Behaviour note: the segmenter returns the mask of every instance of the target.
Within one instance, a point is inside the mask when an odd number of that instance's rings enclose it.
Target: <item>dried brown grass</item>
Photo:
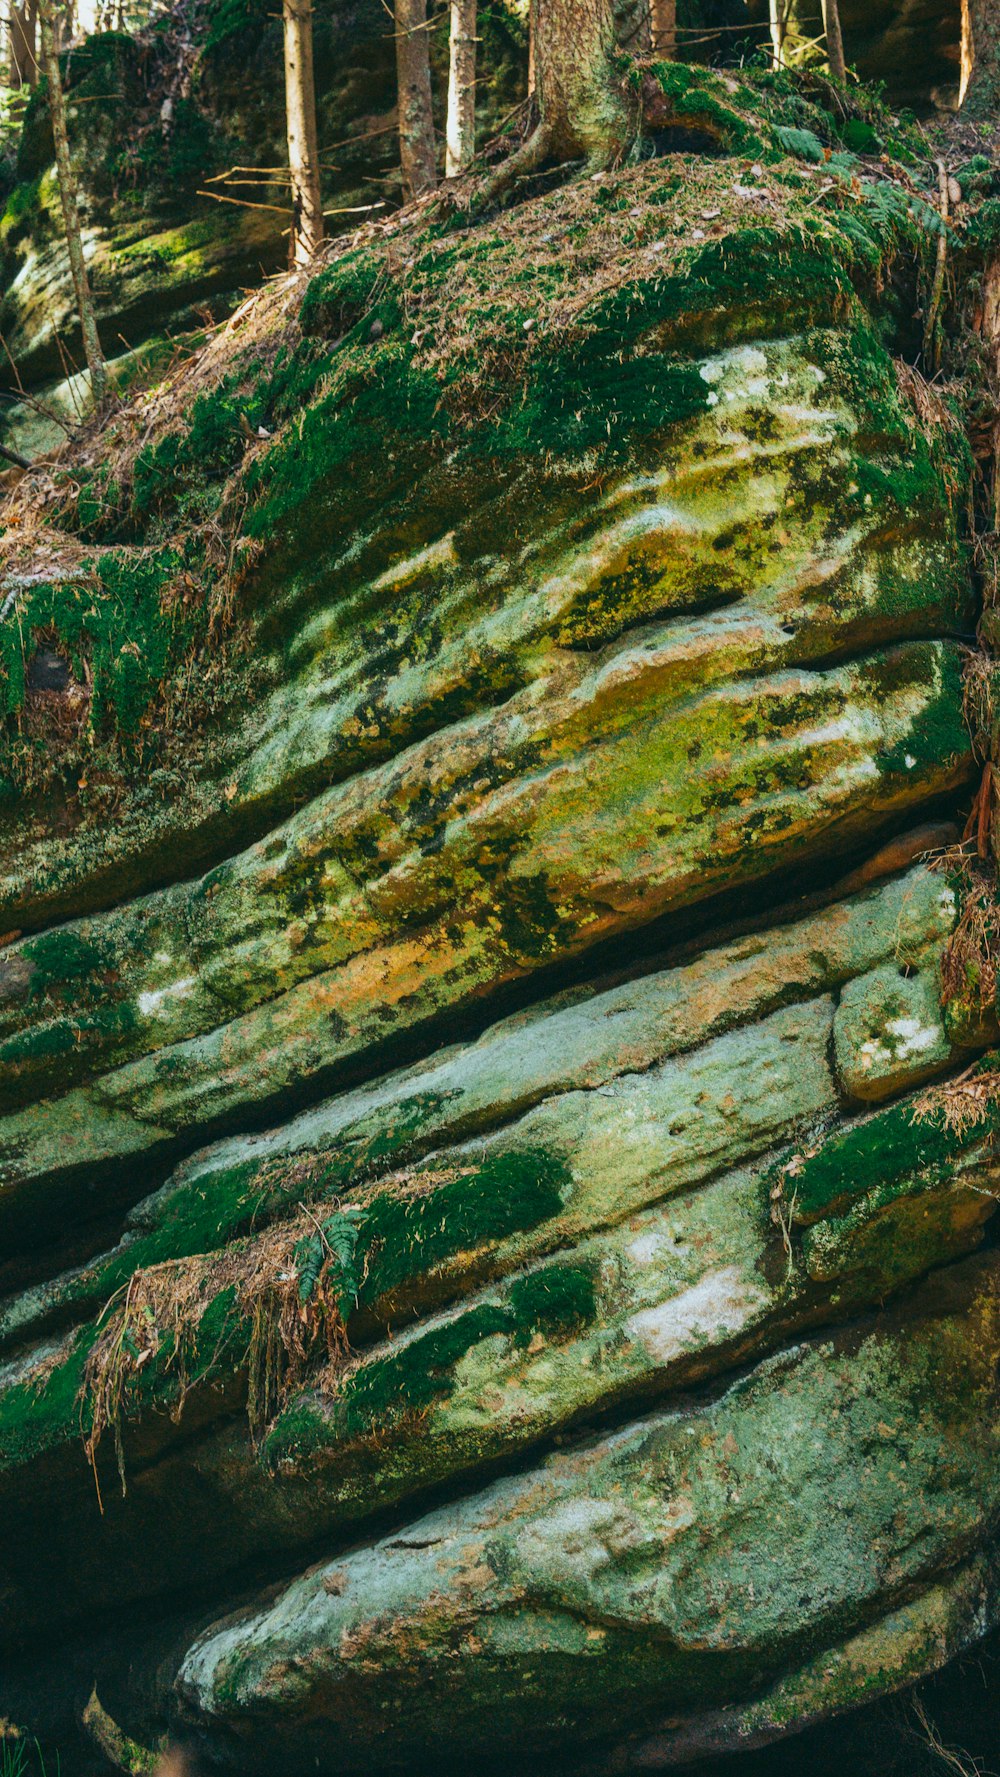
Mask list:
[[[986,1068],[976,1072],[982,1063],[977,1062],[974,1067],[950,1080],[927,1089],[914,1101],[913,1120],[919,1122],[934,1121],[949,1132],[962,1137],[987,1123],[1000,1102],[1000,1071]]]
[[[983,763],[990,760],[990,745],[997,714],[993,683],[997,663],[988,652],[980,649],[968,649],[964,651],[963,670],[963,714],[977,761]]]
[[[992,1008],[996,999],[998,966],[1000,962],[1000,905],[997,900],[995,871],[964,845],[950,848],[931,861],[931,868],[944,872],[956,880],[961,909],[956,926],[945,948],[941,969],[942,1000],[971,997],[972,1006],[981,1014]]]
[[[336,1366],[346,1359],[350,1348],[336,1288],[336,1262],[314,1213],[305,1208],[293,1219],[211,1256],[199,1255],[139,1270],[107,1304],[99,1320],[104,1323],[86,1362],[80,1408],[89,1422],[83,1441],[101,1499],[96,1456],[105,1434],[112,1434],[122,1490],[127,1488],[122,1430],[145,1367],[159,1359],[160,1376],[176,1379],[170,1417],[179,1422],[190,1388],[217,1372],[220,1357],[238,1341],[236,1365],[247,1371],[247,1410],[253,1436],[258,1437],[317,1356]],[[208,1305],[230,1287],[235,1293],[235,1317],[212,1351],[204,1351],[199,1335]],[[305,1301],[302,1297],[296,1250],[307,1236],[318,1234],[324,1245],[322,1261]]]

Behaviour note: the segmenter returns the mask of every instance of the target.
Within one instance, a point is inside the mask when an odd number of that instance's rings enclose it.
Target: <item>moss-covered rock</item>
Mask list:
[[[604,1441],[585,1442],[536,1470],[414,1523],[293,1583],[271,1605],[212,1631],[190,1650],[178,1680],[185,1708],[198,1722],[231,1729],[250,1768],[301,1769],[336,1720],[341,1767],[362,1770],[397,1759],[417,1740],[440,1757],[529,1746],[536,1755],[564,1747],[566,1732],[609,1751],[648,1741],[665,1715],[658,1762],[675,1763],[691,1751],[688,1724],[710,1695],[728,1703],[762,1690],[803,1657],[857,1635],[869,1600],[889,1611],[919,1598],[955,1648],[996,1616],[995,1584],[987,1569],[936,1602],[932,1594],[993,1513],[998,1433],[992,1380],[997,1353],[995,1265],[989,1261],[926,1287],[909,1317],[798,1348],[760,1367],[713,1403],[655,1416]],[[881,1643],[900,1676],[911,1677],[940,1658],[934,1635],[905,1637],[903,1621]],[[831,1697],[831,1673],[817,1668],[799,1680],[793,1719]],[[853,1700],[873,1674],[848,1656],[841,1666],[840,1702]]]
[[[406,217],[367,232],[313,275],[291,273],[110,422],[100,450],[52,467],[43,533],[28,480],[2,510],[0,932],[0,1709],[43,1723],[52,1660],[99,1697],[131,1744],[155,1747],[179,1710],[215,1755],[292,1771],[569,1753],[615,1768],[761,1739],[907,1681],[993,1621],[993,1547],[997,1066],[986,867],[927,862],[964,824],[985,741],[968,727],[967,643],[978,617],[965,526],[971,458],[953,405],[920,387],[905,362],[905,290],[929,268],[928,205],[911,181],[858,167],[831,116],[782,79],[664,68],[634,76],[648,118],[632,164],[480,220]],[[194,231],[117,244],[123,291],[202,250]],[[216,10],[205,58],[247,47],[228,12]]]
[[[287,262],[288,191],[277,170],[286,162],[281,21],[254,0],[215,0],[190,18],[158,17],[137,37],[111,31],[87,38],[63,59],[68,115],[89,226],[84,235],[98,315],[109,356],[139,346],[156,331],[195,331],[208,313],[225,314],[244,290]],[[335,1],[318,12],[314,34],[320,147],[331,233],[354,225],[359,213],[399,202],[399,179],[395,111],[395,57],[391,29],[379,0]],[[17,183],[0,218],[0,328],[23,379],[31,385],[57,378],[82,354],[54,184],[51,130],[43,81],[30,97],[17,152]],[[526,33],[516,5],[496,0],[482,9],[479,129],[487,137],[518,97],[527,69]],[[439,104],[447,82],[447,21],[438,21],[433,40]],[[209,183],[234,165],[251,175],[230,189]],[[210,200],[213,189],[226,200],[248,199],[255,209]]]

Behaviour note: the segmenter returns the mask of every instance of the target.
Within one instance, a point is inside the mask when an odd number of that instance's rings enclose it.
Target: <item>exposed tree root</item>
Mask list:
[[[543,123],[539,123],[524,143],[475,187],[472,197],[472,208],[474,212],[485,210],[500,202],[520,180],[538,171],[546,161],[554,156],[554,133]]]

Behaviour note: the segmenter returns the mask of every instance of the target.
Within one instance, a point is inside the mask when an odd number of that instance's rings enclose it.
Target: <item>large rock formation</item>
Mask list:
[[[674,72],[645,85],[648,157],[610,176],[557,186],[472,227],[444,216],[372,229],[313,278],[280,281],[71,473],[11,487],[5,543],[0,1123],[0,1712],[59,1736],[92,1694],[140,1747],[175,1732],[242,1769],[377,1771],[422,1760],[569,1758],[579,1770],[651,1769],[759,1742],[921,1676],[987,1632],[997,1616],[997,1262],[987,1239],[996,1199],[992,904],[986,878],[953,848],[989,739],[964,670],[979,611],[964,532],[971,458],[956,412],[909,369],[913,280],[927,250],[927,204],[896,162],[861,161],[842,145],[842,120],[799,101],[789,129],[770,81]]]

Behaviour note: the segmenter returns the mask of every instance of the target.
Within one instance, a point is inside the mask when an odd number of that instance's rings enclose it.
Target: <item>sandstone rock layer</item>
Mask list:
[[[990,1629],[997,1615],[997,1313],[992,1098],[968,1121],[949,1117],[939,1084],[975,1070],[997,1036],[993,1004],[941,971],[965,914],[968,879],[945,857],[976,774],[962,675],[977,606],[963,530],[963,444],[947,411],[921,417],[893,344],[881,264],[902,248],[862,221],[853,284],[803,171],[781,151],[755,177],[800,194],[808,221],[777,226],[762,300],[757,209],[735,150],[721,162],[731,210],[678,270],[658,271],[666,174],[657,160],[525,206],[524,228],[589,231],[600,287],[587,355],[552,407],[479,408],[464,434],[406,429],[425,396],[418,361],[392,340],[371,349],[379,387],[398,374],[399,401],[368,431],[318,390],[253,471],[268,503],[245,619],[260,665],[255,700],[224,709],[182,792],[126,799],[97,833],[30,803],[7,814],[0,855],[0,1009],[0,1642],[0,1709],[58,1716],[50,1660],[148,1745],[169,1728],[242,1769],[374,1771],[422,1759],[574,1759],[578,1770],[650,1769],[756,1743],[921,1675]],[[523,299],[541,336],[536,385],[569,372],[541,245]],[[472,276],[486,225],[407,248]],[[351,264],[320,272],[302,314],[338,313]],[[686,174],[709,211],[719,168],[688,156]],[[725,112],[726,88],[706,76],[698,103]]]

